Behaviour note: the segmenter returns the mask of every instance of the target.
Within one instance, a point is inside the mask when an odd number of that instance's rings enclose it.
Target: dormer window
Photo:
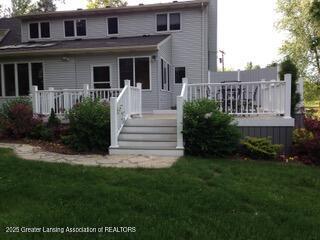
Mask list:
[[[111,17],[107,19],[107,20],[108,30],[107,28],[108,35],[113,35],[118,34],[118,18],[116,17]]]
[[[43,39],[50,38],[50,23],[48,22],[39,22],[41,23],[35,22],[37,23],[30,23],[29,26],[29,35],[30,39]]]
[[[181,18],[180,13],[160,13],[162,14],[157,14],[156,19],[156,27],[158,32],[171,31],[177,31],[181,29]]]
[[[71,37],[86,36],[86,20],[84,19],[78,19],[76,20],[68,20],[64,21],[65,38],[66,37]]]

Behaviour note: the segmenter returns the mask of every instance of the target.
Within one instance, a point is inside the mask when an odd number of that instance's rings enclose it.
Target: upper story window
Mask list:
[[[46,38],[50,38],[50,23],[48,22],[42,22],[38,23],[30,23],[29,26],[29,33],[30,39],[37,39]]]
[[[112,18],[108,18],[107,20],[108,30],[107,28],[108,35],[118,34],[118,18],[116,17],[110,17]]]
[[[66,37],[73,37],[82,36],[86,36],[86,20],[84,19],[80,19],[82,20],[68,20],[64,21],[65,38]]]
[[[167,31],[176,31],[181,29],[181,18],[180,13],[164,13],[162,14],[157,14],[156,21],[157,26],[157,30],[158,32]]]

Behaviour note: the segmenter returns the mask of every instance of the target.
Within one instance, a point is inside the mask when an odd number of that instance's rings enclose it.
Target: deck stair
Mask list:
[[[140,118],[132,118],[127,120],[124,125],[119,135],[118,142],[119,146],[114,148],[110,148],[110,154],[123,154],[150,155],[173,156],[183,156],[183,149],[176,149],[177,143],[177,130],[175,115],[161,115],[151,114],[149,115],[144,115]]]

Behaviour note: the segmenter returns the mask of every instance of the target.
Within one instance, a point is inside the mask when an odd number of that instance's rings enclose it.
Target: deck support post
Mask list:
[[[291,118],[291,87],[292,75],[290,74],[285,74],[284,79],[286,84],[285,101],[285,118]]]
[[[110,100],[110,122],[111,146],[109,147],[113,148],[117,148],[118,146],[117,126],[117,97],[111,97]]]
[[[131,89],[130,80],[125,80],[124,83],[125,81],[125,86],[129,87],[128,88],[127,101],[127,106],[125,106],[127,109],[128,116],[127,116],[129,120],[131,117]]]
[[[184,96],[177,96],[177,107],[176,111],[177,117],[176,115],[177,121],[177,145],[176,149],[184,149],[184,144],[183,135],[182,130],[183,132],[183,114],[184,100],[185,102]],[[182,79],[183,83],[183,89],[185,89],[187,84],[188,84],[188,79],[186,78],[184,78]]]
[[[31,95],[32,103],[33,112],[34,114],[38,114],[40,113],[39,110],[38,105],[39,107],[38,102],[38,92],[37,94],[38,90],[38,86],[32,86],[31,90],[31,94],[29,95]]]
[[[90,97],[89,96],[89,84],[84,84],[83,87],[83,94],[84,98]]]
[[[141,83],[137,83],[137,87],[139,90],[139,100],[138,98],[139,106],[139,117],[142,117],[142,85]]]
[[[51,113],[51,109],[53,109],[55,112],[54,95],[54,89],[53,87],[49,87],[48,89],[49,91],[48,106],[49,115]]]

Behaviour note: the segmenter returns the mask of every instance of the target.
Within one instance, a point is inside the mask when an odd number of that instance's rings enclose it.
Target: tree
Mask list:
[[[12,7],[11,10],[11,15],[12,17],[20,15],[23,15],[29,13],[34,7],[34,6],[31,2],[31,0],[11,0]]]
[[[56,7],[57,8],[54,0],[39,0],[36,4],[35,9],[32,10],[32,12],[51,12],[56,11]]]
[[[245,68],[247,70],[252,70],[258,69],[262,68],[258,65],[252,65],[254,64],[250,61],[251,62],[248,62]]]
[[[291,88],[291,113],[293,117],[297,109],[297,105],[300,101],[300,94],[297,93],[297,82],[299,78],[299,71],[295,64],[290,58],[291,57],[286,57],[284,61],[280,64],[279,78],[282,79],[284,79],[284,75],[287,74],[291,74],[292,79]]]
[[[277,10],[282,16],[277,25],[278,29],[288,32],[288,39],[283,44],[280,50],[284,56],[289,56],[290,58],[298,68],[301,76],[320,83],[320,27],[313,19],[312,11],[311,11],[313,4],[311,0],[293,0],[289,1],[285,0],[277,0]],[[318,6],[318,3],[314,4]]]
[[[313,19],[319,23],[320,23],[320,1],[318,0],[314,0],[312,4],[310,9],[310,13]]]
[[[110,6],[113,7],[125,6],[127,5],[127,1],[125,0],[88,0],[87,8],[89,9],[100,8],[105,8]]]

